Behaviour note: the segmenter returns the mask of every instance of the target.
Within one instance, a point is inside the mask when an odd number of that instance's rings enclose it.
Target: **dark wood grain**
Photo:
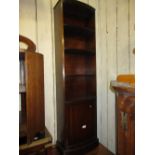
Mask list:
[[[94,75],[76,75],[74,76],[67,76],[65,82],[66,87],[65,96],[66,97],[65,100],[69,102],[70,101],[74,101],[82,99],[82,98],[85,99],[89,98],[90,99],[92,97],[96,97],[96,76]]]
[[[92,74],[96,74],[95,56],[91,55],[84,55],[70,54],[66,54],[65,59],[65,69],[66,75],[83,75]]]
[[[91,151],[85,154],[86,155],[115,155],[107,149],[107,148],[100,144],[100,145]]]
[[[21,98],[21,106],[22,106],[19,119],[20,119],[19,128],[20,134],[19,132],[20,142],[21,142],[24,137],[24,143],[30,143],[35,140],[34,139],[35,137],[44,136],[45,123],[44,108],[44,72],[43,55],[38,53],[32,52],[26,51],[28,52],[20,52],[20,60],[24,60],[25,66],[25,90],[24,92],[20,92]]]
[[[31,142],[33,143],[28,144],[24,144],[19,146],[19,154],[22,155],[47,155],[49,150],[51,150],[52,146],[52,138],[48,131],[46,129],[45,132],[45,137],[36,141]]]
[[[135,155],[135,92],[134,87],[124,87],[114,85],[113,87],[116,92],[116,103],[117,125],[117,131],[116,129],[117,137],[117,154],[120,155]],[[125,119],[125,123],[124,121]]]
[[[87,101],[87,102],[84,100],[80,102],[78,101],[71,105],[67,105],[68,118],[67,119],[69,120],[67,133],[68,135],[68,142],[70,145],[74,145],[79,143],[79,142],[83,143],[87,143],[87,141],[91,141],[92,138],[96,137],[96,103],[95,105],[96,100],[92,101]]]
[[[96,147],[88,152],[84,154],[78,154],[81,155],[115,155],[107,149],[107,148],[100,144],[100,145]],[[46,155],[61,155],[61,153],[55,148],[51,148],[48,150],[48,154]]]
[[[60,151],[65,155],[79,155],[98,145],[97,132],[96,118],[97,114],[96,111],[97,107],[96,102],[96,59],[95,36],[95,9],[78,1],[64,0],[60,0],[54,8],[55,34],[55,40],[56,72],[56,83],[57,115],[57,145]]]
[[[27,124],[28,136],[31,142],[34,138],[40,131],[40,133],[44,133],[45,127],[44,105],[44,72],[43,57],[41,54],[37,53],[27,52],[26,55],[25,63],[26,67],[26,102],[27,120]]]

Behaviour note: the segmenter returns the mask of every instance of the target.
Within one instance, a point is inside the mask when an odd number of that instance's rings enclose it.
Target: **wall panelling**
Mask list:
[[[135,38],[134,33],[134,12],[135,14],[134,7],[135,0],[79,0],[85,3],[89,4],[96,8],[96,39],[97,73],[97,119],[98,135],[100,142],[113,152],[115,152],[115,97],[113,93],[110,89],[110,81],[116,78],[118,74],[134,73],[134,56],[132,52],[134,45]],[[54,45],[54,41],[53,8],[57,1],[58,0],[19,0],[20,7],[19,12],[19,24],[20,34],[24,35],[29,38],[33,40],[36,44],[38,49],[36,49],[44,55],[45,84],[45,122],[48,129],[52,135],[55,143],[56,139],[57,139],[56,134],[56,113],[55,90],[55,64]]]

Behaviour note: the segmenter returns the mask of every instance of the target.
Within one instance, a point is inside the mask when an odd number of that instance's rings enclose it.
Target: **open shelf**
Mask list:
[[[93,7],[87,5],[83,3],[80,3],[76,1],[70,0],[64,0],[64,10],[63,8],[65,16],[69,16],[71,18],[76,18],[78,21],[78,19],[87,20],[93,16],[94,14],[94,8],[91,8]]]
[[[65,53],[68,54],[74,54],[87,55],[93,55],[96,53],[92,50],[84,49],[75,49],[67,48],[66,50],[65,48]]]
[[[75,36],[81,37],[79,36],[87,38],[91,37],[95,34],[94,30],[90,29],[91,28],[77,26],[73,25],[69,25],[65,24],[64,27],[64,32],[65,36],[70,36],[74,37],[72,36],[77,37]]]
[[[93,38],[86,38],[88,39],[80,37],[75,37],[67,36],[64,41],[65,49],[74,49],[81,50],[85,50],[87,49],[89,51],[94,51],[95,53],[95,40],[94,42]]]
[[[88,102],[95,101],[96,101],[96,96],[84,96],[86,97],[76,98],[72,100],[65,101],[65,104],[77,104],[81,102],[85,103],[84,104]]]
[[[83,77],[96,77],[96,74],[94,73],[90,74],[71,74],[65,75],[65,78],[73,78],[76,77],[74,78]]]
[[[94,74],[96,72],[95,69],[96,66],[95,61],[96,63],[95,58],[95,56],[79,55],[67,55],[69,54],[65,55],[65,71],[66,75],[70,75],[74,74],[81,75]]]
[[[66,89],[65,93],[66,101],[71,100],[77,100],[79,98],[83,98],[92,96],[96,96],[96,76],[89,76],[83,75],[85,76],[67,76],[67,78],[65,78],[65,85]]]

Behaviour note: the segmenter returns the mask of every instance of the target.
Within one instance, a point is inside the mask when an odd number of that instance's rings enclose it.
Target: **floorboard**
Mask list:
[[[115,155],[109,151],[101,144],[99,145],[94,149],[84,155]],[[57,149],[50,149],[49,151],[48,149],[48,154],[46,155],[61,155],[58,151]]]

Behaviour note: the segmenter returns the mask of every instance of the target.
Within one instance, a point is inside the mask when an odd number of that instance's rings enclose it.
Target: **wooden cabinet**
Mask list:
[[[78,1],[66,0],[59,0],[54,8],[55,40],[56,83],[57,114],[57,145],[63,154],[79,154],[84,152],[89,149],[98,144],[97,134],[96,107],[96,59],[95,36],[95,9],[85,4]]]
[[[24,144],[19,146],[19,155],[48,155],[48,153],[52,148],[53,144],[52,143],[52,138],[48,131],[45,128],[45,137],[33,142],[29,144]]]
[[[19,76],[20,74],[19,81],[19,91],[20,101],[19,122],[19,142],[20,144],[25,143],[30,143],[33,141],[41,138],[44,137],[45,124],[44,115],[44,78],[43,59],[43,55],[35,52],[36,51],[31,51],[35,49],[36,48],[29,48],[29,49],[23,52],[19,52]],[[23,37],[26,41],[27,38],[21,36],[20,37],[20,42],[23,42]],[[31,42],[29,39],[27,43]],[[30,47],[32,46],[30,43]]]
[[[112,82],[112,86],[114,89],[116,93],[116,108],[117,126],[116,130],[117,136],[117,155],[135,155],[135,90],[133,84],[118,82]]]
[[[68,116],[68,120],[69,120],[68,124],[68,128],[67,132],[68,136],[68,142],[70,145],[77,144],[80,142],[82,142],[90,140],[92,138],[96,138],[96,128],[93,127],[96,125],[96,118],[95,113],[96,105],[92,102],[83,101],[81,102],[77,102],[77,104],[69,105],[67,106]]]

